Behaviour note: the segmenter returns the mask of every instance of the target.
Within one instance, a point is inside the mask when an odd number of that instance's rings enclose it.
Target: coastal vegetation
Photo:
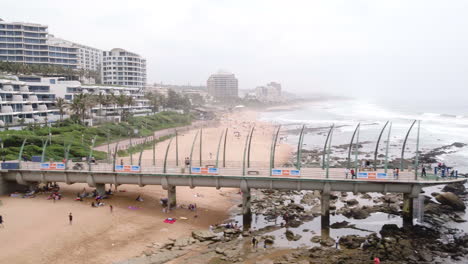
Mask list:
[[[79,120],[71,118],[57,123],[50,126],[46,126],[39,124],[29,124],[22,130],[8,130],[0,132],[0,137],[3,147],[0,151],[2,159],[9,160],[17,160],[23,140],[26,140],[22,157],[29,160],[34,156],[41,156],[44,144],[47,144],[45,155],[46,160],[62,160],[65,155],[65,148],[70,145],[69,159],[80,159],[89,155],[94,137],[96,140],[94,144],[97,145],[129,137],[142,137],[151,135],[155,131],[167,128],[188,125],[191,123],[192,117],[188,114],[181,114],[174,112],[162,112],[146,116],[134,117],[129,117],[126,122],[116,123],[107,123],[93,127],[89,127],[82,124]],[[106,153],[98,151],[94,151],[93,156],[98,160],[106,158]]]

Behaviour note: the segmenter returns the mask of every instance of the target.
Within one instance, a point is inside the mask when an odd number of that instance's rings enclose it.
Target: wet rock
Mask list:
[[[343,209],[342,212],[343,215],[349,218],[360,219],[364,219],[370,216],[370,210],[366,207],[356,207],[354,208],[341,208]]]
[[[361,195],[360,198],[363,199],[370,199],[368,200],[372,199],[372,196],[367,193],[365,193]]]
[[[349,222],[345,221],[341,221],[343,222],[336,222],[330,225],[330,227],[334,229],[345,228],[349,227]]]
[[[289,242],[290,241],[295,241],[299,240],[302,236],[297,234],[295,234],[291,231],[290,230],[286,230],[285,235]]]
[[[351,200],[347,200],[346,203],[347,204],[351,206],[359,204],[359,202],[355,199],[349,199]]]
[[[186,237],[188,238],[180,238],[176,240],[175,239],[174,246],[177,247],[184,247],[192,244],[196,242],[196,240],[195,239],[191,237]]]
[[[367,238],[355,235],[348,235],[346,236],[340,237],[339,242],[340,246],[342,246],[349,249],[355,249],[360,247],[361,245],[366,239]]]
[[[431,195],[431,196],[435,197],[439,195],[441,193],[436,192],[432,192]]]
[[[436,200],[442,204],[447,205],[451,207],[455,210],[459,211],[463,211],[467,208],[466,207],[462,200],[452,192],[445,192],[447,193],[442,193],[437,196],[436,195]]]
[[[346,192],[341,192],[341,197],[347,197],[348,195],[348,193]]]
[[[453,193],[457,195],[466,195],[467,193],[466,189],[463,183],[456,182],[458,183],[451,183],[446,185],[442,190],[442,192],[449,192]]]
[[[311,238],[311,242],[315,243],[319,243],[321,240],[321,236],[314,236]]]
[[[331,238],[327,238],[329,239],[322,239],[320,242],[321,245],[323,246],[330,247],[335,245],[335,240]]]
[[[335,200],[339,198],[337,194],[338,193],[332,192],[330,194],[330,200]]]
[[[392,237],[400,234],[403,231],[395,224],[386,224],[384,225],[383,225],[381,230],[380,233],[382,237]]]
[[[192,237],[200,241],[204,241],[213,239],[217,235],[208,230],[196,230],[192,231]]]
[[[291,220],[287,222],[287,226],[295,228],[298,227],[303,224],[302,222],[296,219],[292,219],[294,220]]]
[[[291,210],[304,211],[304,206],[303,206],[300,204],[295,203],[291,203],[287,206],[288,210]]]

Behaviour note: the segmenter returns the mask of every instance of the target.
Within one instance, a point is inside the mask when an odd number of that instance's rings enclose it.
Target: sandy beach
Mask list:
[[[239,201],[240,197],[237,189],[226,189],[177,187],[177,204],[197,203],[197,212],[179,208],[168,213],[163,213],[159,200],[168,194],[159,186],[148,186],[142,187],[126,185],[119,186],[119,191],[104,201],[105,207],[91,208],[92,198],[86,198],[84,202],[74,201],[75,194],[84,188],[88,191],[94,190],[85,184],[60,185],[64,199],[56,202],[46,199],[47,195],[42,194],[30,199],[26,199],[4,196],[0,197],[0,212],[5,222],[4,228],[0,228],[0,243],[2,247],[0,254],[0,263],[110,263],[140,255],[149,243],[166,241],[169,237],[174,238],[189,236],[193,229],[206,229],[212,224],[220,223],[229,217],[229,209]],[[241,165],[245,139],[251,126],[255,125],[251,156],[252,166],[257,165],[268,166],[273,128],[270,124],[256,121],[257,116],[255,112],[245,111],[223,117],[218,128],[207,128],[203,130],[203,144],[202,157],[204,166],[213,164],[220,135],[225,127],[229,127],[226,156],[228,166]],[[185,157],[189,156],[192,143],[196,130],[185,132],[179,136],[179,158],[181,167]],[[293,148],[285,144],[280,144],[277,148],[277,155],[276,159],[278,163],[287,161]],[[157,160],[160,165],[169,140],[157,144]],[[152,162],[152,150],[146,150],[143,154],[144,162]],[[175,164],[175,148],[171,147],[169,154],[169,164]],[[198,163],[199,149],[198,143],[194,150],[194,165]],[[166,217],[178,218],[175,224],[162,223]],[[72,226],[68,221],[68,215],[71,211],[74,217]],[[139,202],[135,200],[138,195],[142,195],[144,202]],[[114,212],[110,212],[109,204],[113,204]],[[134,153],[134,159],[138,159],[138,155]],[[127,156],[123,161],[130,162]],[[189,218],[184,221],[178,217]]]

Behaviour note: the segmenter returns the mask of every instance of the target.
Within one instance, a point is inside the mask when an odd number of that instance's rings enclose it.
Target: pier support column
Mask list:
[[[95,184],[96,191],[99,196],[105,196],[106,192],[105,188],[105,184]]]
[[[321,192],[321,237],[322,241],[324,241],[330,238],[330,192],[329,190],[325,190]]]
[[[23,191],[28,190],[28,186],[26,185],[21,185],[15,182],[11,181],[7,181],[2,178],[4,177],[0,175],[0,195],[4,195],[17,191]]]
[[[169,209],[175,208],[176,206],[176,186],[169,185],[167,189],[168,193],[168,205]]]
[[[413,200],[414,198],[410,195],[412,194],[404,193],[403,196],[403,207],[402,211],[403,225],[404,228],[409,228],[413,226],[413,210],[414,212],[413,204]]]
[[[243,224],[243,230],[246,231],[250,230],[251,226],[252,219],[251,208],[251,197],[250,188],[247,188],[242,190],[242,204]]]

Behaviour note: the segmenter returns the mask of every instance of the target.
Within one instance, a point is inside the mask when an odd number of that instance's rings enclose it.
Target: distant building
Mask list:
[[[70,68],[77,68],[78,64],[78,49],[62,43],[53,42],[48,43],[48,26],[34,23],[14,22],[6,22],[0,19],[0,61],[7,61],[19,63],[34,64],[47,64],[58,65]]]
[[[281,89],[281,83],[271,82],[264,86],[260,86],[256,87],[255,92],[256,98],[261,101],[264,102],[278,102],[283,101],[283,99]]]
[[[146,84],[146,60],[139,55],[119,48],[115,48],[110,51],[103,51],[102,80],[103,84],[112,85],[117,85],[140,88],[144,88]]]
[[[207,81],[207,89],[209,94],[214,97],[215,100],[223,100],[221,101],[227,100],[234,99],[238,98],[238,81],[234,74],[228,72],[220,71],[215,74],[211,75]]]

